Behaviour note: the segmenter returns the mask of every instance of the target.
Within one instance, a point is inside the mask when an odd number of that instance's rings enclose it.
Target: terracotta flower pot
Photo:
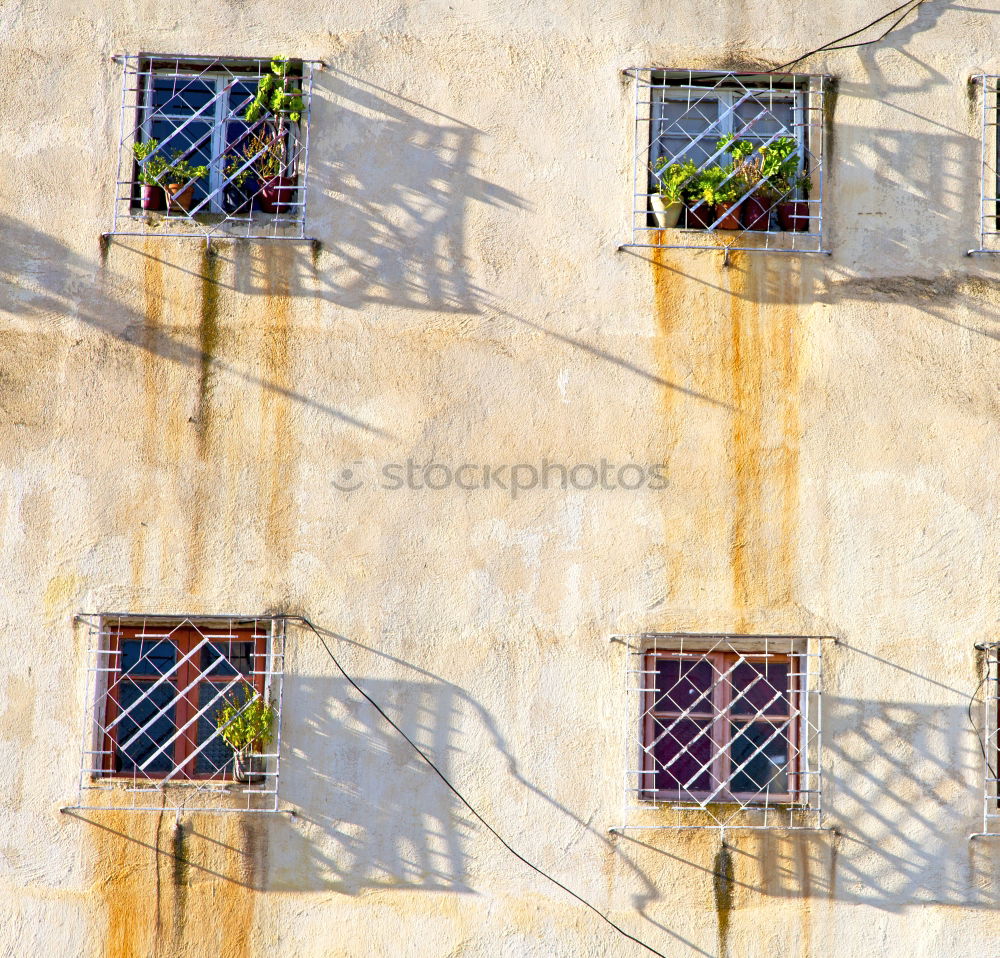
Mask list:
[[[733,202],[728,202],[724,203],[718,203],[715,208],[715,216],[720,219],[716,228],[726,230],[737,230],[741,228],[740,215],[740,208]]]
[[[743,219],[746,228],[750,230],[765,231],[769,229],[771,204],[764,200],[752,196],[745,200]]]
[[[265,213],[281,213],[286,212],[293,201],[295,189],[295,177],[279,176],[267,180],[262,183],[259,195],[260,207]]]
[[[168,204],[170,211],[175,211],[188,212],[192,205],[194,190],[194,185],[192,181],[186,184],[175,183],[167,184],[165,188],[169,196]]]
[[[779,221],[783,230],[805,232],[809,227],[809,210],[807,201],[796,200],[783,202],[778,205],[778,213]]]
[[[677,224],[684,206],[681,202],[666,202],[660,194],[655,193],[650,196],[650,202],[658,228],[663,229],[674,228]]]
[[[155,185],[151,185],[141,184],[141,209],[149,211],[158,211],[163,210],[165,203],[165,195],[162,187]]]
[[[715,218],[712,207],[709,207],[706,203],[701,203],[696,209],[693,204],[687,211],[687,222],[688,228],[697,229],[707,229],[711,225]]]

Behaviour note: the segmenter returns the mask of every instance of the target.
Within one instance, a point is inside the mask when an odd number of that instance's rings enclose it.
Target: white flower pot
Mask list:
[[[650,201],[658,228],[662,229],[673,228],[677,225],[684,206],[682,202],[675,202],[667,203],[659,193],[655,193],[650,196]]]

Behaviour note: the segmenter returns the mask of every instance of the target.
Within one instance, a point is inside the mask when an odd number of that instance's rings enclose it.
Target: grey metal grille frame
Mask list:
[[[966,255],[991,254],[1000,253],[1000,142],[997,132],[1000,121],[1000,75],[981,74],[972,77],[971,82],[979,87],[979,116],[980,154],[979,175],[978,246],[968,250]]]
[[[831,77],[818,74],[751,73],[646,67],[622,71],[634,81],[634,121],[631,240],[619,248],[654,248],[784,253],[831,253],[825,245],[824,214],[826,135],[825,99]],[[728,126],[735,135],[753,136],[753,125],[763,117],[775,118],[772,112],[774,100],[794,97],[794,118],[790,128],[762,139],[765,146],[781,135],[793,135],[798,141],[801,160],[800,168],[813,182],[807,196],[786,192],[767,204],[766,228],[721,229],[726,216],[706,212],[703,200],[689,208],[701,212],[709,222],[706,228],[662,228],[657,225],[650,202],[656,177],[651,168],[651,148],[656,137],[663,138],[665,130],[653,136],[654,111],[665,89],[685,98],[685,110],[667,129],[673,137],[688,137],[685,148],[673,155],[680,156],[693,145],[706,149],[712,155],[697,166],[700,173],[723,155],[714,145],[719,136],[718,124],[705,114],[707,101],[720,92],[731,95]],[[784,230],[776,227],[778,204],[793,199],[806,204],[807,213],[794,213],[798,226],[804,218],[805,230]],[[763,198],[757,187],[744,188],[733,207],[744,220],[748,218],[748,200]],[[733,116],[737,107],[748,104],[761,107],[757,118],[744,123]],[[705,124],[704,131],[684,129]]]
[[[86,707],[82,734],[78,802],[67,809],[198,812],[278,812],[286,624],[282,616],[177,616],[122,613],[89,613],[76,616],[87,633],[84,692]],[[240,702],[247,680],[263,685],[263,696],[275,710],[273,737],[264,754],[254,754],[248,782],[235,780],[232,750],[223,740],[214,716],[227,700]],[[128,683],[136,693],[140,684],[125,672],[121,637],[123,629],[131,630],[128,641],[139,641],[138,662],[149,657],[181,630],[194,630],[197,640],[187,655],[174,650],[173,664],[157,663],[141,681],[146,688],[124,708],[120,692]],[[125,750],[129,742],[144,738],[146,751],[127,772],[113,770],[112,749]],[[194,689],[208,702],[197,701],[195,714],[183,724],[178,719],[180,703],[189,702]],[[247,630],[253,640],[264,639],[264,653],[251,652],[252,663],[247,669],[246,654],[233,648],[247,643]],[[179,765],[173,743],[184,735],[189,747]],[[181,669],[195,676],[181,689]],[[142,717],[137,707],[144,704],[153,714]],[[109,711],[109,700],[114,696],[116,706]],[[119,741],[127,728],[127,743]],[[165,728],[153,731],[159,721]],[[253,699],[262,697],[255,689]]]
[[[717,829],[721,831],[751,829],[824,830],[822,798],[822,667],[824,638],[812,636],[647,633],[612,638],[626,646],[624,669],[625,701],[624,753],[625,783],[621,822],[609,831]],[[784,759],[785,790],[779,794],[771,790],[776,777],[747,789],[747,769],[754,758],[773,760],[773,743],[780,749]],[[678,683],[658,692],[656,672],[650,660],[678,660]],[[692,700],[688,708],[675,707],[676,717],[651,719],[658,703],[670,698],[681,688]],[[657,793],[656,776],[664,771],[684,782],[674,797]],[[710,678],[710,686],[699,694],[690,677],[696,669]],[[744,665],[756,677],[743,686],[735,684],[736,669]],[[656,751],[660,740],[673,736],[672,759]],[[691,716],[708,711],[712,717],[698,719],[705,727],[695,735]],[[748,731],[755,725],[769,729],[756,744]],[[773,663],[784,663],[784,680],[774,678]],[[787,715],[770,710],[783,697],[787,704]],[[699,778],[709,784],[696,793],[691,784]],[[745,784],[737,795],[735,783],[740,774]],[[681,758],[685,772],[670,769]]]
[[[271,58],[215,57],[144,53],[120,55],[112,58],[123,67],[117,171],[111,228],[104,236],[149,236],[206,239],[305,240],[309,155],[309,137],[314,71],[322,62],[289,58],[303,105],[299,121],[285,123],[281,138],[286,145],[282,169],[292,183],[250,178],[240,187],[236,181],[240,175],[255,176],[254,164],[265,151],[244,155],[251,136],[244,132],[232,144],[227,136],[231,124],[244,124],[261,133],[267,120],[246,124],[242,117],[247,100],[229,97],[238,83],[254,83],[270,71]],[[163,211],[144,211],[140,206],[139,166],[133,155],[133,145],[151,138],[153,123],[164,119],[177,128],[153,152],[169,162],[173,148],[169,140],[185,143],[179,135],[186,127],[194,138],[191,148],[208,151],[209,183],[203,197],[195,199],[188,211],[165,195]],[[179,104],[171,114],[153,104],[154,80],[165,77],[173,79],[178,89],[171,99]],[[215,92],[200,106],[194,90],[198,84],[215,86]],[[239,159],[231,173],[225,170],[235,145]],[[274,211],[263,211],[268,202]],[[179,110],[191,116],[173,115]]]
[[[973,834],[970,838],[989,838],[1000,837],[1000,748],[1000,642],[978,644],[976,648],[983,652],[985,672],[982,682],[984,691],[983,706],[983,724],[980,736],[983,754],[983,832]]]

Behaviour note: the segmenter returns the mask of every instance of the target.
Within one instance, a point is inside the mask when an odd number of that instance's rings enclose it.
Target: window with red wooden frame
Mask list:
[[[647,800],[685,802],[739,802],[743,805],[798,802],[798,765],[801,716],[799,701],[797,656],[729,651],[698,653],[650,651],[644,657],[641,771],[639,797]]]
[[[187,621],[177,625],[120,625],[107,632],[108,680],[98,712],[103,718],[102,768],[105,774],[158,780],[230,780],[233,776],[233,752],[218,732],[215,716],[228,699],[239,698],[240,690],[248,684],[264,696],[268,635],[252,628],[207,627]]]

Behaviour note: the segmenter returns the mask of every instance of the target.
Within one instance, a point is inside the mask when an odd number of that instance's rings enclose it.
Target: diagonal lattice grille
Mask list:
[[[116,197],[111,235],[143,235],[303,239],[304,233],[313,62],[288,60],[284,75],[275,75],[271,59],[211,59],[177,56],[127,56],[118,58],[124,68]],[[261,79],[288,94],[278,111],[247,118]]]
[[[984,655],[986,672],[982,681],[983,697],[983,726],[979,736],[982,748],[984,785],[983,794],[983,827],[982,836],[1000,837],[1000,644],[992,642],[976,646]],[[970,704],[970,719],[972,713]]]
[[[627,808],[666,811],[644,827],[693,827],[685,813],[699,813],[698,824],[714,827],[765,826],[783,821],[793,825],[818,818],[820,807],[820,684],[821,643],[816,639],[761,636],[732,637],[650,636],[640,646],[630,649],[628,672],[629,705],[627,716],[628,759]]]
[[[635,124],[632,227],[632,242],[625,245],[679,248],[717,248],[821,252],[823,228],[823,108],[825,77],[785,74],[751,74],[635,69],[627,71],[635,79]]]
[[[978,247],[969,250],[969,254],[994,253],[1000,252],[1000,138],[997,133],[1000,120],[1000,75],[980,75],[972,78],[978,88],[979,98],[980,174],[978,216]]]
[[[83,617],[91,632],[88,673],[94,698],[87,714],[80,791],[161,793],[175,785],[187,789],[180,800],[185,808],[210,807],[225,795],[224,807],[232,807],[231,796],[266,796],[276,808],[284,640],[273,619],[170,619],[162,617]]]

